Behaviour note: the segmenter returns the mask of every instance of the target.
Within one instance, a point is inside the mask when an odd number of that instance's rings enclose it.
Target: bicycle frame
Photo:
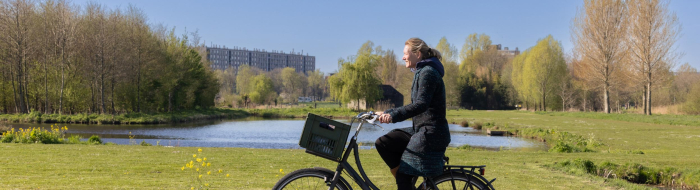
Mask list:
[[[356,183],[364,190],[379,190],[367,176],[362,166],[359,156],[358,146],[357,141],[357,137],[363,125],[366,121],[365,118],[360,118],[358,117],[364,114],[362,113],[355,117],[361,120],[357,128],[355,133],[352,137],[348,146],[348,147],[343,154],[342,158],[337,167],[334,174],[333,178],[330,182],[329,186],[329,190],[332,190],[339,181],[341,175],[343,170],[346,170]],[[354,169],[347,161],[350,157],[350,153],[354,153],[354,156],[359,172]],[[324,155],[313,152],[307,149],[306,152],[315,155],[320,156]],[[371,112],[368,114],[372,115],[373,113]],[[353,123],[351,120],[351,125]]]
[[[341,159],[335,171],[333,178],[329,182],[327,178],[325,183],[329,183],[329,190],[332,190],[340,180],[341,175],[343,170],[347,171],[351,178],[364,190],[379,190],[367,176],[360,161],[357,141],[357,137],[363,125],[366,121],[365,118],[359,118],[362,113],[357,117],[361,120],[357,128],[355,133],[352,137],[348,146],[345,150]],[[449,172],[451,176],[460,174],[465,175],[469,180],[478,178],[492,188],[491,184],[495,179],[488,181],[475,172],[476,168],[483,176],[485,165],[479,166],[469,166],[445,165],[445,172]],[[358,170],[357,172],[347,161],[350,157],[350,153],[354,153],[354,156]],[[326,156],[307,149],[306,152],[307,153],[323,157],[327,157]],[[435,183],[429,178],[424,178],[429,185],[435,188]],[[355,118],[354,117],[350,124],[352,125]],[[455,185],[453,180],[452,181],[453,189]],[[417,179],[418,178],[414,178],[414,185]],[[371,116],[372,112],[369,113]]]
[[[366,120],[362,119],[359,124],[355,133],[351,139],[347,149],[345,151],[341,160],[338,165],[333,178],[330,185],[329,190],[332,190],[338,182],[343,170],[346,170],[356,183],[364,190],[379,190],[371,181],[367,176],[363,169],[360,161],[358,147],[357,142],[357,137],[365,121]],[[355,152],[354,153],[355,160],[359,171],[359,174],[347,161],[351,152]],[[307,150],[307,152],[313,152],[308,150]]]

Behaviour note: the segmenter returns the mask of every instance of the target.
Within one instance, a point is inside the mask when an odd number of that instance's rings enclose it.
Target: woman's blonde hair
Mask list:
[[[410,51],[415,53],[416,52],[420,52],[422,56],[420,58],[421,60],[433,57],[438,57],[436,58],[441,59],[441,55],[439,51],[435,49],[429,47],[422,39],[413,37],[415,38],[413,38],[408,39],[405,43],[406,46],[407,44],[410,48]]]

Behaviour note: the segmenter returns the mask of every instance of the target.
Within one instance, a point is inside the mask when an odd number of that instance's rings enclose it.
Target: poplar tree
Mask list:
[[[443,80],[445,85],[446,97],[446,103],[450,106],[458,106],[459,104],[460,96],[457,82],[459,77],[459,66],[456,61],[457,55],[457,48],[451,44],[447,41],[446,37],[442,37],[435,47],[442,55],[442,59],[440,60],[444,67],[445,71],[445,76],[443,76]]]
[[[584,7],[579,9],[576,16],[572,22],[572,38],[576,51],[580,54],[584,60],[579,64],[580,68],[575,69],[579,75],[588,82],[602,89],[603,95],[604,113],[610,113],[610,92],[613,85],[619,80],[618,74],[622,68],[627,55],[628,46],[627,42],[628,14],[626,1],[622,0],[584,0]]]
[[[644,113],[651,116],[652,94],[652,90],[655,84],[669,79],[670,68],[674,67],[676,55],[673,50],[674,44],[678,40],[681,29],[677,16],[668,9],[669,0],[630,0],[627,4],[629,8],[630,20],[629,26],[630,60],[633,69],[638,80],[644,84]]]

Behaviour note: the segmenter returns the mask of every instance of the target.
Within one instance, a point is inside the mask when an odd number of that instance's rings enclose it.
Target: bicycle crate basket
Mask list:
[[[342,155],[351,128],[349,125],[326,118],[310,113],[309,113],[306,120],[299,144],[302,147],[307,149],[305,152],[318,156],[335,161],[341,161]]]

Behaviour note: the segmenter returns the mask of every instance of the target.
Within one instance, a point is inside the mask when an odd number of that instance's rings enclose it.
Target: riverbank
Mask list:
[[[625,179],[634,183],[657,185],[670,185],[694,187],[691,189],[700,189],[700,168],[695,167],[700,164],[700,152],[696,151],[700,144],[700,130],[694,122],[698,118],[673,115],[657,115],[650,119],[643,119],[644,115],[626,114],[577,113],[504,111],[475,111],[461,110],[459,111],[448,111],[448,118],[452,121],[467,121],[471,123],[490,123],[484,130],[489,129],[504,130],[521,137],[534,138],[545,141],[550,147],[550,156],[562,153],[578,156],[559,160],[552,163],[541,164],[543,167],[593,179],[603,179],[603,177]],[[608,157],[608,155],[622,154],[621,155]]]
[[[309,112],[318,115],[330,118],[339,119],[337,118],[344,119],[350,118],[357,115],[359,111],[354,111],[348,108],[331,108],[323,107],[315,108],[308,107],[304,108],[279,108],[257,109],[243,109],[248,113],[253,116],[257,116],[265,118],[306,118]]]
[[[590,152],[567,153],[543,151],[519,150],[488,151],[484,150],[449,148],[446,154],[450,157],[450,164],[461,165],[487,165],[486,179],[498,178],[494,183],[495,189],[652,189],[658,185],[641,185],[627,182],[625,177],[642,176],[658,176],[651,172],[661,171],[670,174],[677,190],[680,183],[700,190],[700,152],[696,151],[700,144],[700,128],[694,126],[672,125],[567,116],[562,116],[513,111],[448,111],[449,121],[492,122],[496,126],[506,126],[523,131],[527,129],[552,130],[593,139],[603,144]],[[12,144],[0,143],[3,153],[0,157],[0,165],[4,166],[0,176],[0,189],[43,189],[48,187],[58,189],[111,188],[137,188],[190,189],[198,175],[196,171],[181,168],[191,160],[206,157],[212,166],[203,171],[203,178],[212,188],[269,189],[285,174],[298,169],[313,167],[335,168],[334,162],[310,155],[298,149],[203,148],[201,153],[192,147],[175,147],[108,145],[66,145]],[[363,165],[371,179],[383,189],[395,188],[391,175],[376,151],[372,150],[360,150]],[[601,177],[593,171],[602,171],[608,174],[609,179]],[[654,182],[653,178],[643,181]],[[227,179],[223,174],[231,174]],[[211,168],[212,174],[206,174]],[[220,168],[222,175],[217,175]]]
[[[310,113],[321,115],[325,117],[339,119],[346,119],[356,115],[359,112],[346,108],[339,108],[321,107],[317,108],[307,107],[299,108],[279,108],[257,109],[233,109],[219,108],[192,110],[169,113],[157,113],[153,114],[143,113],[131,113],[115,115],[105,114],[73,114],[75,115],[44,114],[37,112],[32,112],[28,114],[0,114],[0,122],[19,123],[69,123],[92,124],[155,124],[178,123],[217,119],[234,119],[243,118],[251,116],[267,118],[305,118]]]
[[[192,110],[168,113],[157,113],[153,114],[143,113],[131,113],[115,115],[105,114],[73,114],[75,115],[44,114],[37,112],[32,112],[28,114],[4,114],[0,115],[0,122],[21,123],[69,123],[92,124],[153,124],[176,123],[189,122],[201,120],[218,119],[231,119],[248,117],[251,114],[244,110],[226,109],[200,109],[198,110]]]

